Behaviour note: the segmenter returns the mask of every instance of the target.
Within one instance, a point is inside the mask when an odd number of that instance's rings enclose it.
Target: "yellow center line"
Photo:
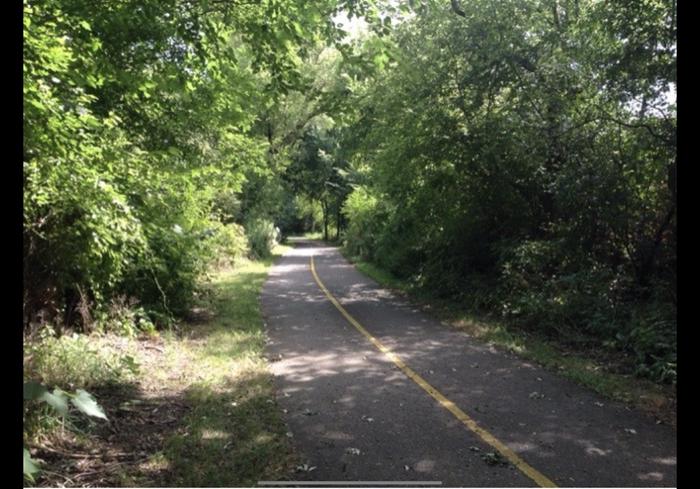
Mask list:
[[[513,451],[489,432],[479,426],[476,422],[457,406],[418,374],[405,364],[402,360],[367,331],[355,318],[351,316],[325,286],[316,272],[314,262],[314,256],[311,256],[310,264],[312,274],[318,285],[330,301],[346,319],[350,323],[371,342],[374,346],[388,357],[408,377],[422,388],[450,412],[470,430],[475,433],[486,443],[494,448],[524,474],[531,479],[541,487],[557,487],[552,481],[528,464]]]

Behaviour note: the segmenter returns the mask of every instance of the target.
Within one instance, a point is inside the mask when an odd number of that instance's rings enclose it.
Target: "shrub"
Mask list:
[[[613,336],[620,321],[612,291],[616,276],[610,269],[585,257],[573,257],[565,252],[561,242],[556,240],[544,241],[529,240],[512,247],[502,247],[501,271],[499,292],[503,297],[502,314],[513,319],[517,318],[519,324],[533,327],[564,339],[576,339],[586,335],[608,337]]]
[[[677,376],[677,325],[673,313],[666,308],[659,304],[652,304],[647,307],[637,309],[633,311],[628,332],[618,334],[616,339],[618,344],[634,354],[636,361],[636,374],[656,381],[675,384]]]
[[[157,321],[158,327],[171,325],[172,316],[185,316],[193,301],[193,293],[196,289],[197,283],[209,260],[211,244],[202,234],[211,224],[204,219],[193,216],[183,216],[184,225],[174,224],[169,216],[163,217],[164,222],[157,222],[155,217],[149,217],[150,223],[146,226],[148,239],[148,251],[145,258],[134,266],[119,288],[118,293],[136,297]],[[196,214],[191,208],[191,214]]]
[[[244,227],[235,223],[222,225],[215,230],[212,239],[214,258],[215,262],[219,265],[232,265],[248,255],[249,251],[248,242]]]
[[[370,259],[375,249],[382,223],[378,199],[370,193],[366,187],[359,186],[348,197],[343,206],[342,211],[349,223],[344,235],[344,245],[350,254],[361,259]]]
[[[99,332],[111,332],[128,337],[134,337],[140,332],[151,334],[155,333],[156,328],[148,313],[143,307],[137,306],[138,300],[134,298],[128,298],[125,296],[117,296],[111,300],[109,307],[95,312],[95,329]]]
[[[264,258],[270,256],[273,248],[279,242],[280,232],[270,220],[258,218],[249,221],[246,227],[246,232],[251,253],[254,258]]]

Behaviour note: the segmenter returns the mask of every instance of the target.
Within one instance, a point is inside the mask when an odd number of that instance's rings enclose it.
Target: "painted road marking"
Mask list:
[[[445,396],[409,367],[398,357],[373,336],[352,316],[346,310],[325,286],[315,270],[314,258],[312,254],[310,261],[311,272],[318,285],[332,303],[347,320],[351,324],[371,342],[374,346],[388,357],[408,377],[421,387],[451,413],[470,430],[475,433],[486,443],[494,448],[524,474],[541,487],[557,487],[552,481],[528,464],[513,451],[489,432],[481,427],[469,416]]]

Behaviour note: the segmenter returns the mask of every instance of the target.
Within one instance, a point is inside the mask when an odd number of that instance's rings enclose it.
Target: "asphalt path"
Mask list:
[[[537,487],[536,481],[524,473],[425,391],[351,324],[332,303],[311,274],[310,262],[312,254],[318,278],[351,316],[416,373],[527,464],[558,486],[593,487],[615,487],[676,486],[676,431],[668,425],[658,424],[649,416],[603,398],[593,392],[511,354],[502,352],[430,317],[403,298],[397,297],[357,271],[336,249],[313,241],[297,240],[294,248],[273,265],[260,297],[268,339],[267,351],[290,438],[305,462],[292,479],[302,481],[346,481],[418,483],[456,487]]]

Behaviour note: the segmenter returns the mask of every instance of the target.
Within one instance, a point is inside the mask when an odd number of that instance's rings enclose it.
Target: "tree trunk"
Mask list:
[[[658,227],[653,239],[649,241],[643,249],[641,255],[640,264],[637,268],[637,283],[643,288],[647,287],[654,272],[664,234],[671,224],[673,218],[676,210],[676,204],[672,203],[664,218]]]
[[[336,213],[336,241],[338,241],[340,237],[341,225],[341,216],[340,205]]]
[[[466,18],[466,15],[459,4],[458,0],[451,0],[451,7],[454,12],[458,15]]]
[[[325,199],[320,202],[322,203],[323,219],[324,232],[323,237],[324,235],[324,240],[328,241],[328,205]]]

